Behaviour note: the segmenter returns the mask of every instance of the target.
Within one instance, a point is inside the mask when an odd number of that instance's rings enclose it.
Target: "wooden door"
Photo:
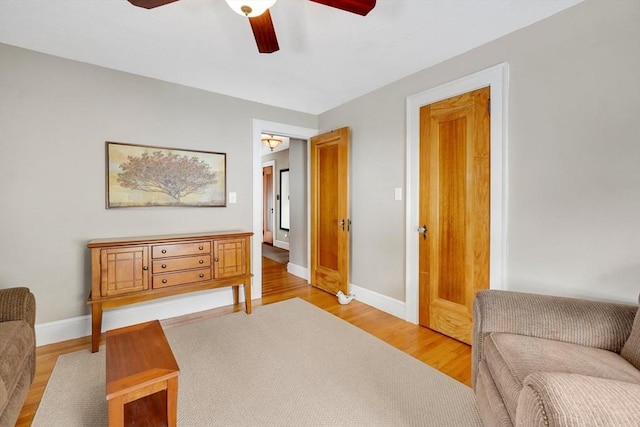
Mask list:
[[[273,166],[263,167],[263,242],[273,244],[274,222],[274,177]]]
[[[472,302],[476,292],[489,287],[490,162],[490,151],[489,88],[484,88],[422,107],[420,111],[420,225],[424,228],[419,235],[419,294],[419,324],[430,328],[469,344],[471,343],[472,318]]]
[[[345,127],[311,138],[311,285],[335,294],[339,291],[348,294],[349,274],[349,235],[350,229],[349,204],[349,129]]]

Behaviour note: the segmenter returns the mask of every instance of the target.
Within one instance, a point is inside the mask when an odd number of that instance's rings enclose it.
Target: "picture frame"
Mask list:
[[[149,207],[226,207],[226,153],[162,147],[106,141],[105,146],[106,156],[106,208]]]

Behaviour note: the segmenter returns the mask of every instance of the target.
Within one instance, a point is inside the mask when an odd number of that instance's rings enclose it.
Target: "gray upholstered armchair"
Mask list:
[[[472,379],[480,414],[486,426],[640,426],[640,311],[636,306],[487,289],[478,293],[474,302],[474,325],[472,355]]]
[[[0,289],[0,427],[14,426],[34,377],[35,373],[35,298],[28,288],[22,287]]]

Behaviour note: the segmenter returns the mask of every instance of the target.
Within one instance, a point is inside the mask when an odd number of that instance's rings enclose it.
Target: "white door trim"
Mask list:
[[[275,203],[276,187],[275,189],[276,171],[276,164],[275,160],[271,160],[261,164],[262,171],[266,167],[272,166],[272,184],[271,182],[272,205],[274,210],[273,214],[271,218],[271,224],[270,224],[273,236],[272,244],[274,244],[276,237],[275,216],[276,217]],[[263,174],[262,183],[264,189],[264,176]],[[262,242],[264,242],[264,235],[262,238]]]
[[[407,137],[406,144],[407,150],[406,189],[407,193],[406,210],[406,299],[405,321],[418,324],[419,288],[419,263],[418,234],[416,230],[419,225],[419,157],[420,107],[484,87],[490,86],[491,108],[490,124],[491,128],[491,155],[490,248],[490,289],[505,289],[507,238],[507,182],[508,96],[509,68],[507,63],[502,63],[462,78],[407,97],[406,105],[407,111],[406,119]]]
[[[252,284],[252,299],[257,299],[262,297],[262,257],[261,242],[262,224],[263,195],[262,192],[262,173],[261,162],[262,150],[261,133],[274,134],[307,140],[318,134],[318,130],[280,123],[261,120],[257,119],[253,119],[253,132],[252,136],[253,144],[253,227],[254,237],[252,247],[252,269],[254,274]],[[308,234],[307,239],[307,244],[310,244]]]

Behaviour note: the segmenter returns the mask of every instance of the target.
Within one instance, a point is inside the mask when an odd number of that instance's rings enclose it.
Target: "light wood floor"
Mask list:
[[[263,298],[254,302],[254,307],[296,297],[303,299],[345,320],[459,381],[467,385],[471,386],[471,347],[465,344],[425,328],[412,324],[356,301],[344,306],[338,304],[336,297],[307,285],[306,281],[286,272],[285,266],[263,257]],[[90,348],[90,336],[39,347],[36,351],[36,375],[16,425],[20,427],[30,426],[58,356],[67,353]],[[166,328],[243,310],[242,306],[237,307],[230,306],[161,321]]]

